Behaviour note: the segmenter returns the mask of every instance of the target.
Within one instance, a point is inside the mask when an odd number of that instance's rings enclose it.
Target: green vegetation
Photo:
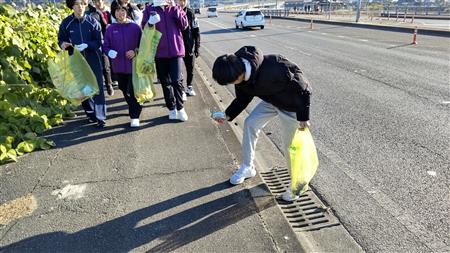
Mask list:
[[[16,161],[18,156],[40,149],[50,149],[55,143],[38,136],[46,130],[63,122],[63,118],[73,116],[70,103],[61,97],[53,87],[47,69],[47,61],[55,57],[59,50],[57,43],[57,32],[62,19],[70,13],[65,8],[53,5],[43,6],[30,5],[19,11],[7,4],[0,4],[0,58],[0,164],[11,161]]]

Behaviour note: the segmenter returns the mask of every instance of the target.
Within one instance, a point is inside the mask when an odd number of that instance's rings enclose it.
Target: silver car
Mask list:
[[[264,16],[260,10],[256,9],[249,9],[247,10],[242,10],[238,13],[236,17],[235,22],[236,29],[240,28],[253,27],[259,27],[264,30],[265,20]]]

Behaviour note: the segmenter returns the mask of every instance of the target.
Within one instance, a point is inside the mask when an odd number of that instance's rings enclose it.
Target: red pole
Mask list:
[[[417,40],[417,34],[418,30],[417,27],[415,27],[413,35],[413,39],[412,44],[416,45],[417,43],[416,38]]]

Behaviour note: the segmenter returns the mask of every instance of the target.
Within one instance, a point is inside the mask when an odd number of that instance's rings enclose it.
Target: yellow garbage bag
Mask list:
[[[311,134],[309,128],[305,128],[303,131],[297,130],[289,148],[290,161],[291,183],[291,187],[293,194],[300,195],[309,189],[309,183],[315,174],[319,165],[317,153],[315,145]]]
[[[60,94],[63,97],[75,105],[80,105],[85,100],[99,93],[99,89],[95,75],[87,62],[79,51],[75,50],[71,56],[69,56],[68,51],[64,50],[56,56],[54,60],[48,60],[48,70],[52,81],[56,89]]]
[[[134,94],[138,102],[138,103],[142,104],[146,101],[151,101],[155,96],[155,92],[153,84],[153,79],[156,74],[155,57],[158,45],[161,37],[161,33],[154,27],[145,26],[141,39],[140,43],[139,52],[133,61],[133,70],[132,75]]]
[[[145,101],[150,101],[154,98],[156,93],[155,92],[153,84],[153,75],[149,75],[140,73],[137,70],[137,59],[134,59],[133,62],[132,81],[134,93],[134,95],[138,103],[142,105]]]
[[[152,75],[156,74],[155,63],[155,57],[158,45],[161,37],[161,32],[157,31],[155,27],[150,28],[149,26],[145,26],[141,37],[139,49],[139,53],[136,58],[136,71],[141,74]]]

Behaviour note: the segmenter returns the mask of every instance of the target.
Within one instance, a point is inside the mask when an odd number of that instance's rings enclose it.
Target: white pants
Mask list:
[[[243,165],[248,166],[254,166],[255,149],[260,131],[267,123],[275,117],[278,116],[281,122],[281,126],[283,146],[282,150],[284,153],[287,163],[287,168],[290,168],[289,150],[288,150],[296,130],[299,126],[299,122],[297,121],[295,112],[288,112],[277,108],[271,104],[264,101],[261,101],[254,109],[246,119],[245,119],[242,145],[243,161]]]

